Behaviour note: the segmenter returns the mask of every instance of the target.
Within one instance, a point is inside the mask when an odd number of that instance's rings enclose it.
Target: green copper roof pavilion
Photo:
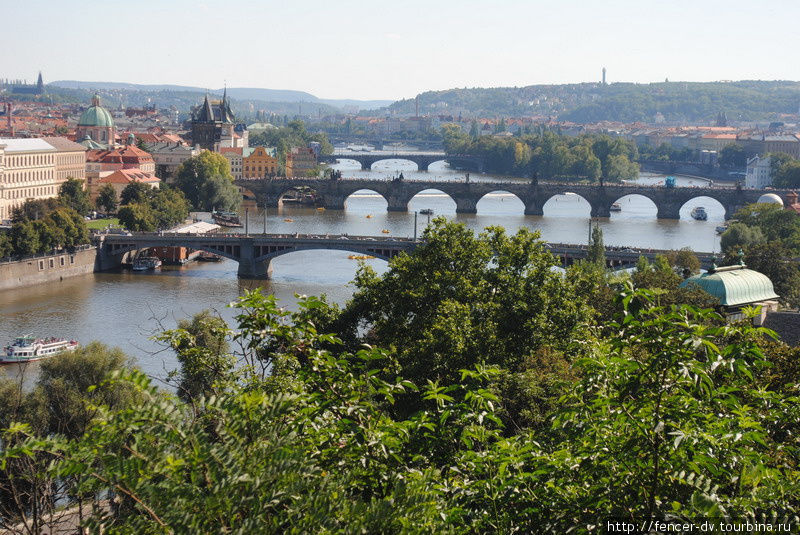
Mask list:
[[[695,284],[719,300],[720,304],[727,307],[742,306],[753,303],[778,299],[771,281],[768,277],[756,271],[748,269],[742,264],[717,268],[713,268],[706,273],[690,277],[680,284],[684,287]]]
[[[83,112],[78,122],[78,126],[97,127],[113,127],[114,125],[113,119],[108,111],[100,105],[100,101],[99,97],[96,93],[92,101],[92,105]]]

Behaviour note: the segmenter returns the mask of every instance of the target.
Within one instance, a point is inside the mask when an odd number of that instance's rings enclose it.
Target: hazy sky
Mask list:
[[[799,0],[526,0],[401,0],[395,1],[323,0],[245,1],[185,0],[0,0],[3,24],[0,33],[0,77],[33,79],[41,68],[46,82],[61,79],[147,83],[169,83],[216,88],[226,80],[229,86],[304,90],[323,98],[400,99],[426,90],[466,87],[514,86],[599,80],[601,67],[608,67],[608,81],[644,82],[669,80],[800,79]]]

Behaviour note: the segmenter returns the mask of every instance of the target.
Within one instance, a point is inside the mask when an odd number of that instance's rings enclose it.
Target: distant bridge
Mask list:
[[[658,219],[679,219],[681,207],[689,201],[698,197],[709,197],[719,202],[725,208],[725,217],[729,218],[740,208],[756,201],[765,191],[745,189],[704,187],[676,187],[618,184],[604,186],[572,183],[540,182],[535,185],[529,182],[467,182],[463,181],[346,179],[299,179],[265,179],[241,180],[236,183],[252,192],[261,206],[277,207],[283,195],[295,187],[305,186],[315,190],[323,206],[328,209],[343,209],[347,198],[358,190],[371,190],[383,196],[387,201],[389,211],[407,211],[409,201],[421,191],[432,189],[438,190],[448,195],[456,202],[456,213],[477,213],[477,204],[485,195],[495,192],[505,192],[513,194],[521,200],[525,207],[525,214],[542,216],[545,203],[551,198],[560,194],[571,193],[581,196],[590,204],[592,217],[610,217],[611,205],[628,195],[640,195],[649,199],[656,205]],[[789,190],[770,190],[785,200]]]
[[[432,163],[439,161],[447,161],[453,167],[472,169],[481,172],[484,166],[484,160],[479,157],[468,155],[447,155],[441,151],[414,152],[394,151],[367,151],[361,152],[345,150],[346,151],[337,151],[330,155],[324,155],[320,157],[320,162],[334,163],[338,160],[347,159],[359,162],[362,169],[371,169],[372,165],[379,161],[396,159],[410,161],[416,164],[421,171],[427,170]]]
[[[106,235],[99,247],[105,268],[119,265],[126,254],[155,247],[184,247],[216,254],[238,262],[238,275],[243,278],[270,278],[272,273],[271,259],[300,250],[341,250],[369,255],[387,261],[403,252],[410,252],[424,242],[407,238],[393,238],[382,236],[363,236],[299,234],[256,234],[252,235],[236,234],[205,235],[165,233],[131,233],[131,235]],[[641,255],[653,261],[657,255],[667,255],[669,250],[624,248],[609,246],[606,250],[606,263],[609,268],[633,267]],[[587,257],[588,250],[587,245],[555,243],[545,245],[564,267]],[[696,253],[704,267],[709,267],[715,256],[711,253]]]

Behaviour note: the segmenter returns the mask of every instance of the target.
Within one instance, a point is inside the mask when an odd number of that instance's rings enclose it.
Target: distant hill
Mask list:
[[[291,90],[283,90],[256,88],[241,88],[231,87],[226,89],[230,98],[245,101],[259,101],[268,102],[324,104],[338,108],[348,107],[367,110],[384,107],[391,104],[392,100],[375,100],[321,99],[307,92]],[[49,85],[70,89],[79,89],[116,91],[171,92],[205,93],[208,89],[198,87],[164,84],[151,85],[114,82],[91,82],[67,80],[51,82]],[[213,94],[222,94],[223,88],[208,90]]]
[[[734,82],[669,82],[646,84],[617,83],[604,86],[598,83],[593,83],[490,88],[468,88],[426,92],[418,96],[420,114],[440,113],[478,117],[542,116],[583,123],[602,121],[617,121],[628,122],[643,121],[652,122],[659,112],[669,122],[711,122],[723,111],[731,121],[778,120],[782,114],[796,114],[800,105],[800,82],[788,81],[738,81]],[[416,105],[415,99],[404,99],[376,113],[414,114]]]

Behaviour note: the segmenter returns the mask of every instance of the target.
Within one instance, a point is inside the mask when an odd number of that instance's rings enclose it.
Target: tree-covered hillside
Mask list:
[[[781,114],[797,113],[800,102],[800,82],[784,81],[740,81],[735,82],[669,82],[646,84],[617,83],[604,86],[596,83],[494,88],[465,88],[421,93],[418,97],[420,113],[443,113],[485,117],[545,115],[582,123],[606,120],[630,122],[639,121],[653,121],[656,114],[661,113],[667,121],[712,122],[721,111],[731,120],[777,120]],[[389,112],[414,114],[415,110],[415,98],[396,102],[388,108]]]

